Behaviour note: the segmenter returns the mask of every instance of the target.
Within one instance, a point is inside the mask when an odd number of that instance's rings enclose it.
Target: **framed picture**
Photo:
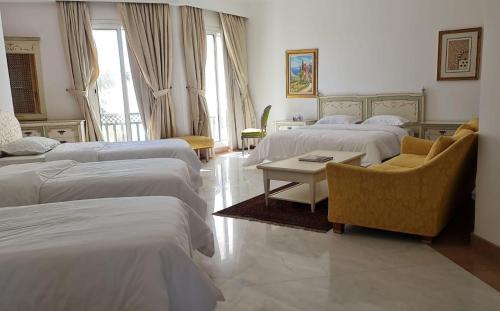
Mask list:
[[[482,39],[482,28],[472,28],[455,30],[443,31],[439,31],[438,65],[437,80],[475,80],[479,79],[481,49]]]
[[[286,51],[286,86],[287,98],[312,98],[317,97],[318,63],[318,49],[308,49],[306,50],[290,50]]]

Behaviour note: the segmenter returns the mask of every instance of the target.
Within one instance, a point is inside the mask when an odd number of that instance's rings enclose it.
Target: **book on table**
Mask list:
[[[333,157],[331,156],[310,155],[309,155],[301,157],[297,160],[301,161],[310,162],[317,162],[322,163],[327,162],[333,160]]]

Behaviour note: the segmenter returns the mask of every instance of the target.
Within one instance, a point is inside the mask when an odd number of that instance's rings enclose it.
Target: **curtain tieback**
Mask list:
[[[88,91],[86,90],[70,89],[65,90],[71,94],[71,95],[78,96],[87,97],[88,95]]]
[[[205,90],[199,89],[197,88],[187,87],[188,91],[191,93],[198,95],[205,96]]]
[[[156,91],[153,92],[153,96],[157,99],[163,96],[167,96],[171,91],[171,87],[168,88]]]

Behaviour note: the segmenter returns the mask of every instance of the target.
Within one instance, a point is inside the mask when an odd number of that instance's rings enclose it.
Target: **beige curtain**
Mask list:
[[[145,82],[152,92],[152,96],[149,101],[144,101],[142,96],[138,96],[138,103],[143,110],[143,114],[149,113],[149,118],[145,118],[147,129],[149,139],[158,139],[174,137],[176,133],[172,98],[171,94],[172,76],[172,29],[168,4],[132,3],[122,3],[118,4],[129,47]]]
[[[225,47],[225,63],[227,64],[226,73],[226,80],[227,102],[228,103],[227,110],[228,145],[231,150],[242,149],[241,137],[241,133],[246,127],[243,106],[238,83],[234,69],[228,56],[227,50]],[[251,128],[251,125],[247,126]]]
[[[233,128],[231,141],[233,141],[233,149],[240,148],[239,138],[241,129],[248,128],[256,128],[256,119],[255,110],[253,106],[249,92],[248,73],[248,63],[246,39],[246,27],[244,18],[237,16],[219,13],[222,26],[227,54],[230,61],[229,64],[228,84],[229,94],[229,118],[228,122],[233,124],[232,127]],[[239,91],[239,99],[230,100],[235,97],[234,90],[235,82]],[[233,91],[230,90],[233,86]],[[241,111],[241,115],[238,113]]]
[[[73,88],[68,90],[75,98],[83,114],[86,121],[86,129],[87,139],[91,141],[98,141],[103,139],[100,127],[98,103],[89,97],[89,89],[94,85],[98,78],[99,74],[99,69],[97,52],[93,38],[89,10],[87,4],[83,2],[59,2],[59,8],[62,38],[71,72],[71,76],[73,81]]]
[[[184,6],[181,8],[182,18],[183,40],[185,61],[187,82],[187,87],[189,94],[189,99],[191,108],[192,126],[192,134],[211,137],[210,123],[209,119],[208,108],[205,96],[205,68],[207,53],[206,33],[203,15],[203,11],[198,8]]]

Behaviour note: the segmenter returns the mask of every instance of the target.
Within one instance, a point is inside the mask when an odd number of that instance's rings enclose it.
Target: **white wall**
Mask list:
[[[475,222],[475,234],[495,244],[500,246],[500,172],[500,123],[497,119],[500,115],[500,58],[500,20],[497,15],[500,10],[500,1],[492,0],[483,0],[484,22],[483,74],[481,82],[480,127],[480,136],[478,166],[476,211]]]
[[[427,120],[465,120],[478,114],[480,81],[436,82],[436,75],[438,30],[477,26],[482,26],[482,14],[480,6],[473,1],[465,0],[314,0],[307,1],[295,0],[260,0],[253,8],[248,24],[250,86],[253,99],[259,116],[266,105],[272,104],[271,120],[287,118],[298,112],[309,118],[316,118],[317,112],[316,100],[305,100],[301,99],[287,100],[285,94],[285,49],[319,48],[319,92],[324,95],[357,93],[364,94],[390,92],[413,92],[425,87],[427,91]]]
[[[11,94],[10,81],[8,72],[6,56],[5,52],[5,48],[1,15],[0,17],[0,110],[5,111],[13,111],[12,97]]]
[[[41,68],[42,72],[46,107],[47,107],[47,113],[50,119],[77,119],[81,118],[81,113],[73,98],[66,92],[66,88],[71,86],[69,71],[67,65],[62,43],[57,12],[57,6],[55,3],[33,4],[20,3],[22,4],[0,4],[0,11],[2,11],[3,16],[4,36],[13,36],[40,37]]]

